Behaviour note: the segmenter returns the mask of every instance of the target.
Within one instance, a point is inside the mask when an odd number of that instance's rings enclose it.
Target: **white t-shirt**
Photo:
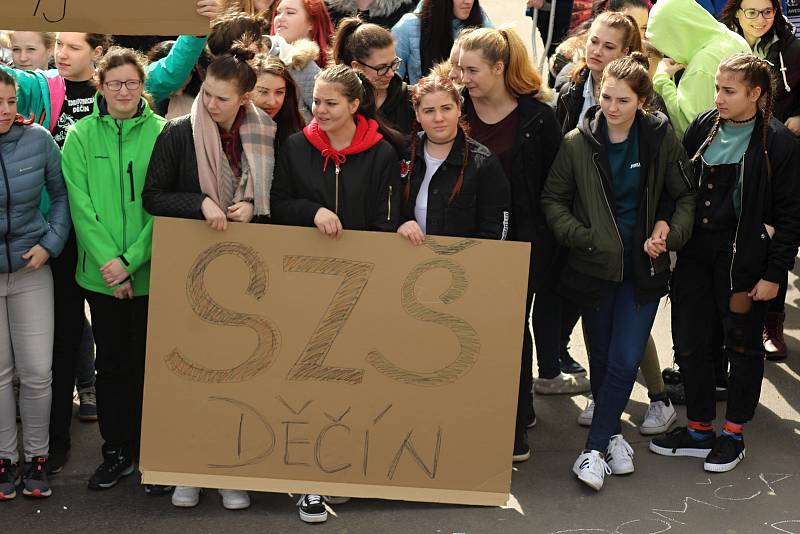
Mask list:
[[[424,157],[426,165],[426,173],[416,198],[415,211],[415,218],[423,233],[427,233],[426,225],[427,219],[428,193],[431,180],[433,176],[446,159],[438,159],[434,158],[428,154],[427,150],[424,150]]]

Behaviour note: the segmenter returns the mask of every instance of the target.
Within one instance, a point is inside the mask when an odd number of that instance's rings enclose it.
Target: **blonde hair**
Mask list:
[[[510,28],[502,27],[498,29],[488,28],[476,29],[463,37],[460,41],[461,51],[481,51],[486,62],[492,65],[502,61],[504,68],[504,79],[506,90],[511,94],[518,98],[522,96],[532,94],[539,100],[543,102],[549,102],[551,96],[549,87],[543,85],[541,77],[535,68],[526,48],[523,42],[516,32]]]

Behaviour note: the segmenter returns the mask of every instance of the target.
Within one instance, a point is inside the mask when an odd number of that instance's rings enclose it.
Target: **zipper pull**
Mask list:
[[[732,250],[735,255],[737,250],[736,246],[736,242],[734,241],[733,243]]]
[[[340,167],[337,162],[335,165],[335,212],[338,216],[339,200],[339,183]]]
[[[650,272],[650,276],[653,277],[654,277],[654,268],[651,263]]]
[[[393,187],[392,185],[389,185],[388,204],[387,218],[386,219],[388,223],[391,219],[391,202]]]

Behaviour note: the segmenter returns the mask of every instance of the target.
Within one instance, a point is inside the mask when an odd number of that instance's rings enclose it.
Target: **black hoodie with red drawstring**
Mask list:
[[[377,122],[356,114],[356,132],[349,146],[339,151],[332,147],[327,136],[314,120],[302,131],[288,137],[281,147],[271,189],[271,221],[277,224],[313,227],[315,214],[322,206],[337,214],[345,230],[395,231],[398,225],[400,194],[400,167],[396,150],[379,134]]]

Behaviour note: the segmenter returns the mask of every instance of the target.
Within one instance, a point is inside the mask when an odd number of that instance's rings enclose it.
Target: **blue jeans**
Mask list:
[[[586,449],[606,452],[611,435],[621,432],[620,417],[630,397],[647,341],[657,312],[658,301],[642,305],[635,301],[633,280],[625,280],[620,283],[612,283],[596,308],[583,307],[582,314],[585,340],[589,356],[591,388],[595,403],[593,420],[586,444]]]

